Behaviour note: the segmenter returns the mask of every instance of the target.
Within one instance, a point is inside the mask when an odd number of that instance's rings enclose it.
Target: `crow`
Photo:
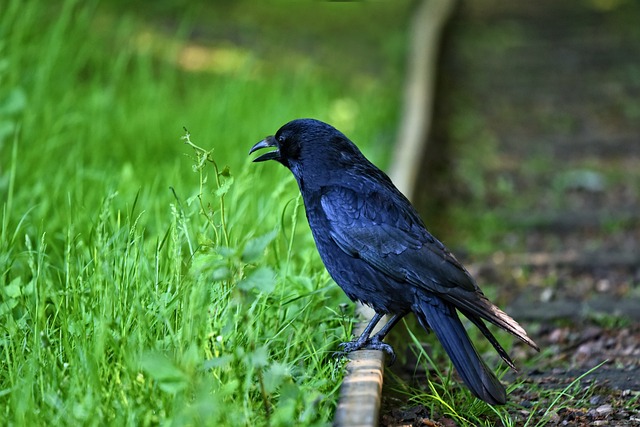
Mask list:
[[[515,370],[514,363],[489,330],[485,321],[504,329],[535,349],[540,350],[519,324],[487,299],[470,274],[442,243],[429,233],[419,215],[409,201],[394,185],[388,176],[369,161],[345,135],[330,125],[314,119],[296,119],[282,126],[274,136],[269,136],[251,147],[249,154],[261,149],[274,148],[252,160],[257,163],[274,159],[290,170],[297,181],[304,202],[306,214],[319,254],[329,274],[352,301],[359,301],[371,307],[376,313],[361,335],[353,341],[341,344],[345,353],[365,348],[385,351],[393,361],[395,357],[392,347],[382,341],[391,329],[408,313],[413,312],[424,329],[433,331],[452,361],[461,378],[475,396],[493,405],[506,403],[506,390],[476,351],[459,317],[458,311],[476,325],[506,363]],[[389,321],[372,337],[371,332],[384,315],[391,315]]]

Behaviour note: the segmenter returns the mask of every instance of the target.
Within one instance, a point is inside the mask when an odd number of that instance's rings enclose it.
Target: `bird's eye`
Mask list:
[[[280,143],[284,143],[285,139],[286,138],[282,135],[281,135],[277,137],[278,142]]]

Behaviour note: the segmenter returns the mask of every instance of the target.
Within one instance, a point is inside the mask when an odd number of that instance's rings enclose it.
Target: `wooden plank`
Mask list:
[[[362,350],[349,354],[350,361],[347,366],[347,371],[341,387],[341,397],[334,421],[334,426],[366,427],[377,426],[380,408],[384,369],[384,353],[377,350]]]

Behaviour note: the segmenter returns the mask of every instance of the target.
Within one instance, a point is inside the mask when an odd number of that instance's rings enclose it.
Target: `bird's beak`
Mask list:
[[[250,150],[249,154],[250,154],[260,149],[271,147],[276,147],[276,150],[263,154],[252,161],[255,162],[260,162],[270,160],[280,160],[280,153],[276,139],[272,136],[268,136],[268,137],[254,145]]]

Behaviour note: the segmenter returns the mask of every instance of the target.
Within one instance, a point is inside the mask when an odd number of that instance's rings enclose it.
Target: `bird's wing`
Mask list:
[[[320,198],[322,209],[329,223],[329,234],[341,250],[355,258],[360,258],[379,271],[399,282],[433,293],[452,304],[477,324],[508,363],[512,363],[488,331],[475,316],[482,318],[510,332],[532,347],[538,348],[518,323],[488,300],[467,271],[443,245],[429,233],[408,200],[398,192],[384,187],[379,191],[357,191],[345,187],[333,186],[324,190]]]
[[[452,288],[461,288],[467,291],[475,292],[478,288],[470,275],[445,247],[427,231],[419,217],[406,198],[399,194],[389,190],[363,192],[344,187],[333,186],[324,190],[321,199],[321,205],[330,225],[330,236],[344,252],[354,257],[362,259],[383,273],[401,282],[406,281],[418,287],[426,287],[430,292],[450,294]]]

